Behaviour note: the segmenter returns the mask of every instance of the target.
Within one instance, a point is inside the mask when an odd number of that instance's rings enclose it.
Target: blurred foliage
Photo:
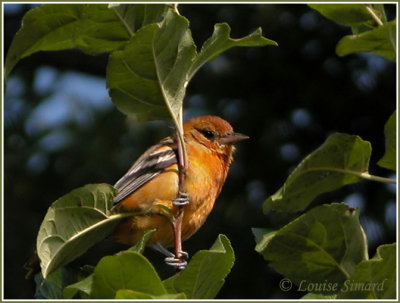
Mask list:
[[[196,5],[180,5],[180,12],[191,21],[191,28],[196,45],[201,45],[212,32],[215,22],[228,22],[232,28],[232,37],[241,37],[261,26],[265,35],[279,43],[279,48],[233,49],[204,67],[193,79],[187,91],[185,118],[205,114],[219,115],[231,122],[235,129],[250,136],[251,140],[239,145],[230,174],[214,210],[201,230],[183,245],[190,255],[211,245],[219,233],[227,234],[235,251],[236,263],[217,298],[300,298],[304,293],[294,291],[282,292],[279,288],[280,275],[274,272],[255,250],[251,227],[279,228],[292,219],[287,215],[263,215],[262,208],[263,201],[278,189],[299,160],[315,149],[333,132],[356,134],[373,144],[371,163],[376,163],[384,154],[384,125],[396,107],[396,65],[389,60],[367,53],[339,58],[335,53],[335,47],[340,38],[351,33],[350,29],[333,23],[305,5],[283,4],[244,5],[230,4]],[[8,299],[33,298],[35,281],[24,279],[23,264],[34,251],[37,231],[50,203],[74,188],[90,183],[114,183],[146,148],[173,131],[166,122],[141,123],[127,119],[112,106],[105,91],[105,70],[107,59],[105,55],[88,56],[75,50],[55,52],[37,53],[22,60],[10,75],[6,87],[4,111],[4,297]],[[342,200],[359,209],[361,222],[368,236],[370,256],[374,254],[378,245],[395,241],[396,229],[395,186],[383,186],[377,183],[364,181],[319,197],[317,203]],[[30,4],[4,4],[4,49],[6,53],[27,9],[31,8]],[[77,260],[75,264],[96,264],[101,257],[122,249],[116,244],[106,240]],[[160,275],[166,278],[172,271],[164,265],[162,256],[151,251],[145,251]],[[369,173],[388,177],[393,173],[374,165]],[[389,20],[394,19],[395,5],[389,5],[386,12]]]

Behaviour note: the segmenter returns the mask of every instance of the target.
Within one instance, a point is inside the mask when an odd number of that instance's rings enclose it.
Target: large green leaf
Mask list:
[[[264,213],[271,210],[280,211],[289,211],[291,212],[304,210],[319,194],[334,190],[344,185],[358,182],[363,173],[367,173],[371,151],[371,146],[369,142],[362,140],[359,136],[337,133],[332,135],[316,150],[305,158],[290,175],[284,184],[274,195],[270,196],[264,204]]]
[[[147,24],[158,22],[166,6],[162,5],[136,4],[122,5],[109,9],[107,4],[46,4],[31,10],[24,16],[21,27],[12,42],[5,61],[5,78],[9,74],[17,62],[23,58],[39,51],[51,51],[78,48],[89,54],[95,54],[112,51],[121,48],[138,28]]]
[[[117,291],[115,299],[122,299],[126,300],[131,299],[152,299],[165,300],[186,299],[186,295],[183,293],[175,294],[153,295],[152,295],[145,293],[140,292],[127,289],[122,289]]]
[[[396,243],[392,244],[387,244],[378,246],[376,255],[371,259],[366,261],[362,261],[356,268],[350,279],[346,281],[337,297],[339,299],[395,299],[397,282],[396,277],[396,270],[397,266],[396,261]]]
[[[336,52],[339,56],[343,56],[359,52],[372,52],[387,58],[393,61],[396,61],[396,20],[393,20],[375,28],[371,30],[363,32],[359,34],[344,36],[338,43],[336,47]]]
[[[50,207],[41,225],[37,238],[37,252],[40,260],[43,277],[46,278],[48,274],[59,267],[68,263],[84,253],[85,251],[96,243],[108,236],[122,219],[133,214],[128,213],[116,214],[111,214],[110,210],[113,204],[113,198],[117,192],[111,185],[105,184],[90,184],[72,191],[54,202]]]
[[[385,133],[385,153],[383,157],[379,160],[377,164],[382,167],[396,171],[397,170],[396,143],[396,127],[397,111],[394,111],[393,113],[386,123],[384,131]]]
[[[139,253],[131,251],[124,251],[112,256],[107,256],[102,258],[94,270],[91,298],[102,299],[110,299],[116,296],[118,290],[127,289],[151,295],[165,295],[167,292],[155,269],[147,259]]]
[[[368,4],[309,4],[310,7],[316,10],[325,17],[333,21],[344,25],[353,26],[358,26],[366,24],[373,25],[375,24],[375,20],[373,18],[371,14],[367,9],[368,6],[378,17],[381,13]]]
[[[169,293],[185,293],[188,299],[214,299],[223,285],[226,277],[229,273],[234,263],[234,252],[227,237],[221,234],[213,245],[209,250],[202,250],[197,252],[193,257],[185,270],[163,282]]]
[[[241,39],[233,39],[229,38],[230,27],[226,24],[216,24],[212,37],[205,42],[201,52],[197,54],[187,19],[179,15],[174,10],[169,10],[161,24],[154,24],[143,27],[135,34],[127,45],[121,50],[113,52],[110,58],[107,69],[107,84],[110,95],[114,103],[120,110],[128,115],[132,115],[144,120],[151,119],[165,119],[169,117],[168,110],[176,123],[179,119],[177,117],[181,110],[188,82],[202,65],[215,58],[224,51],[235,46],[254,46],[275,45],[276,43],[261,36],[261,30]]]
[[[358,263],[368,258],[366,238],[358,219],[358,211],[342,203],[335,203],[328,205],[324,205],[314,208],[291,222],[273,234],[269,233],[256,247],[257,251],[263,255],[266,260],[270,261],[270,266],[299,286],[303,290],[307,290],[310,283],[337,283],[339,290],[342,283],[352,275]],[[317,289],[313,292],[320,293],[322,289]],[[328,294],[333,293],[333,290],[322,293]]]

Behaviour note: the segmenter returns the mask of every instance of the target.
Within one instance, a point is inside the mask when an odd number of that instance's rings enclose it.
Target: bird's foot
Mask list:
[[[179,257],[177,257],[174,255],[170,257],[165,258],[165,264],[175,267],[178,271],[186,269],[187,263],[186,259],[187,260],[189,256],[187,252],[182,251],[180,252],[179,253]]]

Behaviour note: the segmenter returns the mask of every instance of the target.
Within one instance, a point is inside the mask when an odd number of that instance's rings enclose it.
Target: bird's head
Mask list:
[[[210,150],[216,152],[226,154],[227,152],[231,153],[234,149],[233,144],[239,141],[250,138],[248,136],[234,132],[232,126],[228,122],[217,116],[200,116],[190,120],[184,124],[184,130],[185,138],[189,140],[193,140]]]

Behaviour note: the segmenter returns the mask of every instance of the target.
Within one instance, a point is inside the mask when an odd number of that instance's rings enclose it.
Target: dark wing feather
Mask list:
[[[114,205],[120,202],[135,191],[158,175],[171,165],[177,163],[176,152],[175,146],[173,140],[169,137],[160,142],[159,144],[153,146],[146,151],[132,166],[126,173],[114,186],[118,190],[118,194],[114,199]]]

